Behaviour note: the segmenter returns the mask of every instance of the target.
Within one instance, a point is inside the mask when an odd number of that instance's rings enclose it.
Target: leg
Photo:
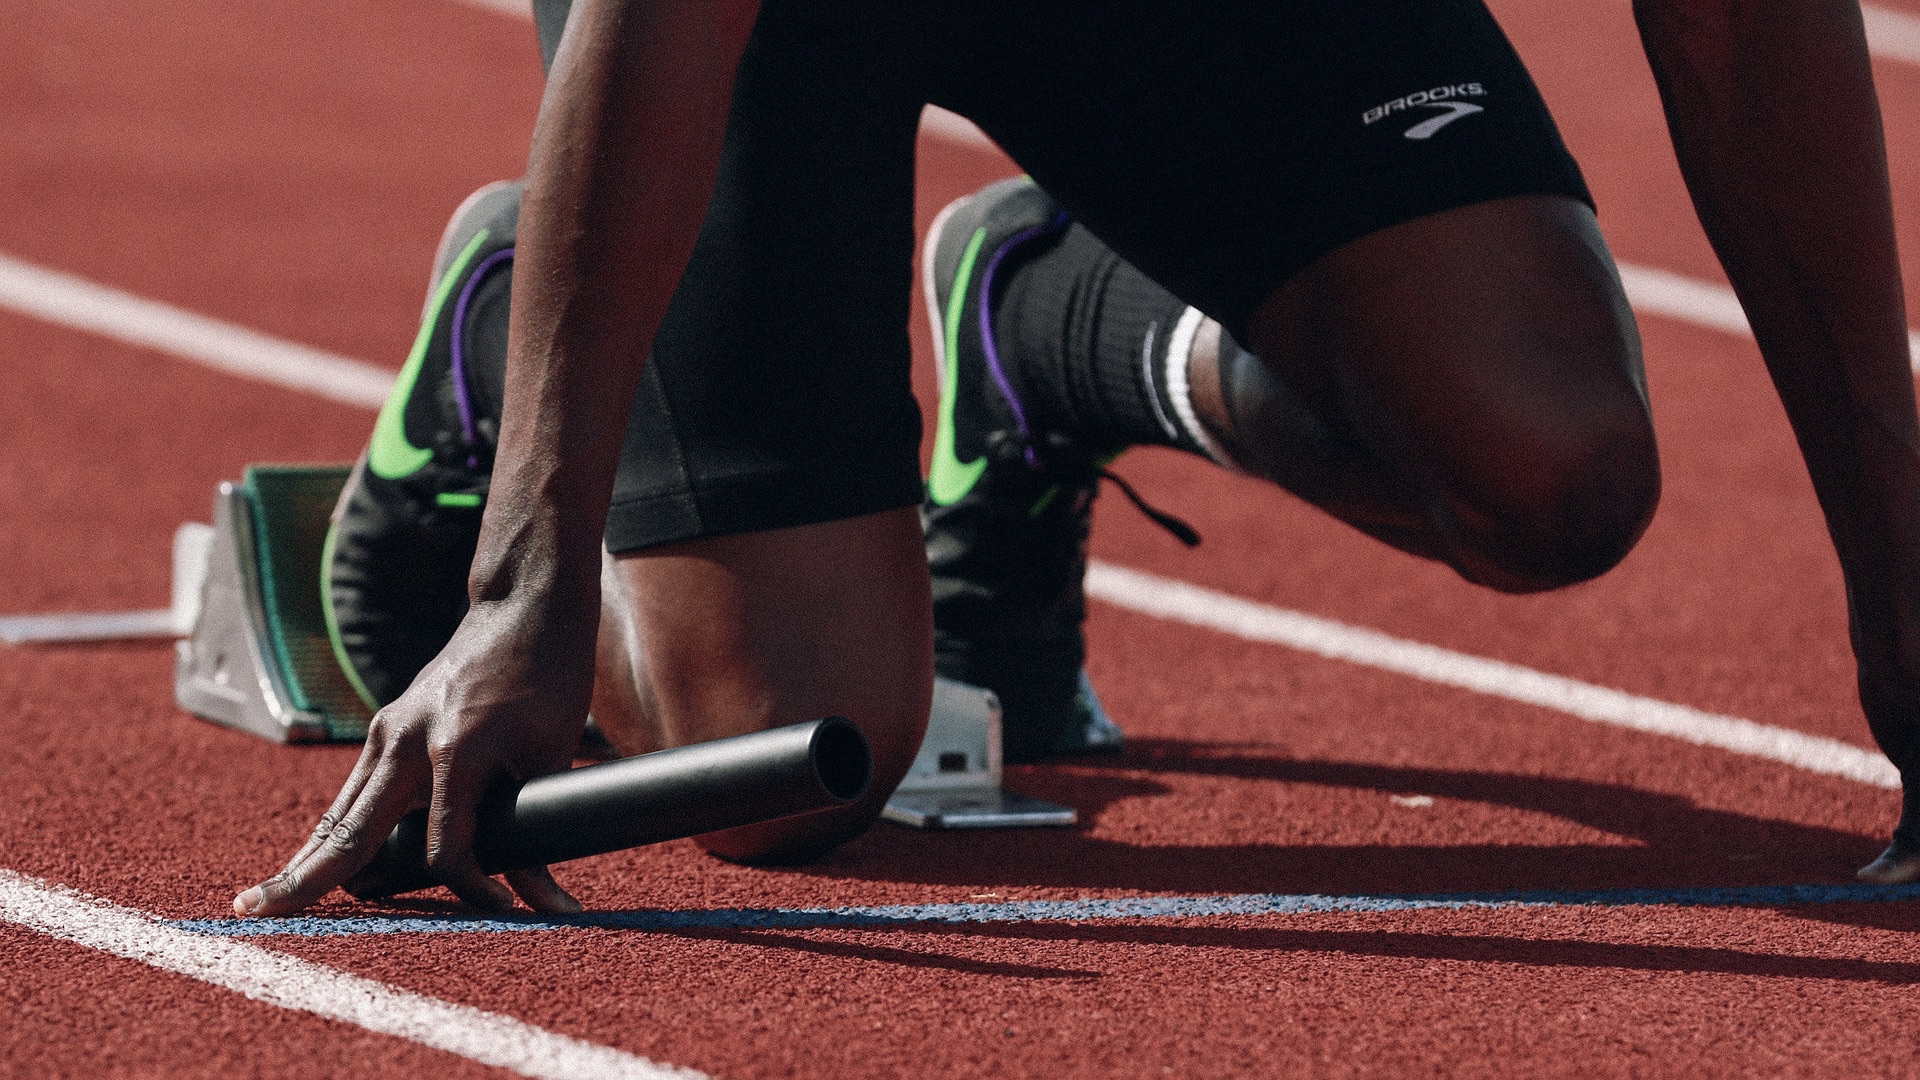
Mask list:
[[[1535,591],[1587,580],[1616,564],[1644,529],[1658,497],[1659,473],[1635,327],[1589,209],[1570,198],[1535,196],[1503,199],[1430,215],[1356,240],[1317,261],[1273,294],[1248,320],[1249,356],[1213,329],[1198,340],[1189,368],[1196,412],[1242,466],[1271,479],[1366,532],[1413,553],[1445,561],[1470,580],[1507,591]]]
[[[1021,26],[955,67],[940,102],[975,119],[1046,192],[1039,200],[1011,185],[980,193],[930,237],[937,346],[960,375],[947,377],[927,517],[935,575],[937,656],[943,674],[974,674],[1012,702],[1041,667],[1051,672],[1033,712],[1071,713],[1072,666],[1081,657],[1079,576],[1096,466],[1133,443],[1172,445],[1269,477],[1375,536],[1499,589],[1528,591],[1586,579],[1617,560],[1646,523],[1658,486],[1632,323],[1592,221],[1587,192],[1528,76],[1480,0],[1362,0],[1328,7],[1197,3],[1139,10],[1124,24],[1087,21],[1077,9],[1021,10]],[[962,466],[984,455],[991,463],[978,477],[947,467],[945,446]],[[963,256],[970,234],[982,238],[972,263]],[[1033,626],[1056,630],[1035,648]]]
[[[936,353],[943,361],[942,405],[925,517],[935,596],[937,670],[996,690],[1006,707],[1009,761],[1063,752],[1077,724],[1075,679],[1084,654],[1081,580],[1098,462],[1137,442],[1178,446],[1268,477],[1377,537],[1417,555],[1446,561],[1471,580],[1511,592],[1537,591],[1591,578],[1616,563],[1645,527],[1658,494],[1658,469],[1632,317],[1587,205],[1566,195],[1509,196],[1438,210],[1362,235],[1311,261],[1240,320],[1265,363],[1075,223],[1037,186],[1021,180],[999,183],[943,212],[924,247]]]
[[[906,84],[889,7],[875,2],[855,5],[765,4],[740,68],[720,174],[698,245],[661,327],[629,423],[607,527],[594,717],[618,751],[633,753],[839,713],[861,724],[875,747],[876,771],[871,797],[849,810],[704,838],[709,850],[736,859],[793,861],[851,837],[870,824],[919,749],[931,692],[929,587],[914,509],[920,492],[918,411],[911,392],[906,266],[912,251],[912,161],[920,99]]]
[[[857,835],[869,825],[910,765],[924,733],[931,689],[931,611],[918,519],[910,508],[821,524],[675,543],[607,560],[603,583],[603,616],[593,712],[605,735],[625,755],[833,715],[847,716],[863,726],[873,745],[876,769],[871,795],[847,809],[703,837],[702,844],[718,855],[749,861],[787,861],[804,857]]]

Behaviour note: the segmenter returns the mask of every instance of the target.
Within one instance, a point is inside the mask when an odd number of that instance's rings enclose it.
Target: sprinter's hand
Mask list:
[[[372,859],[394,826],[412,809],[428,806],[427,864],[432,874],[468,904],[491,910],[511,909],[515,893],[536,912],[573,913],[581,907],[542,867],[505,874],[511,889],[483,873],[472,851],[478,806],[490,783],[505,778],[522,781],[569,768],[583,731],[592,682],[594,620],[586,620],[584,644],[578,618],[560,627],[542,612],[509,602],[475,605],[446,648],[400,698],[374,716],[362,754],[331,808],[282,871],[236,896],[233,907],[241,916],[280,916],[300,911],[349,879]]]

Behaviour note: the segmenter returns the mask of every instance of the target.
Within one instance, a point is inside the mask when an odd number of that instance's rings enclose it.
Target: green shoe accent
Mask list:
[[[1037,519],[1057,497],[1061,490],[1060,485],[1056,484],[1049,487],[1028,511],[1028,517]]]
[[[484,500],[482,496],[476,493],[443,492],[436,495],[436,504],[443,507],[458,508],[477,508],[482,506]]]
[[[472,239],[444,275],[406,361],[398,376],[393,390],[380,411],[369,446],[368,466],[376,475],[389,480],[398,480],[411,475],[431,461],[433,451],[413,446],[406,437],[404,414],[425,359],[432,336],[442,311],[476,254],[489,238],[489,230],[482,229]]]
[[[945,359],[939,416],[929,478],[929,496],[937,505],[949,506],[964,498],[977,482],[989,463],[984,455],[969,462],[961,462],[955,454],[954,413],[958,389],[959,333],[972,271],[986,236],[985,227],[975,230],[958,267],[954,291],[949,297],[944,325]]]
[[[381,706],[366,686],[349,657],[341,637],[332,594],[332,571],[338,526],[335,522],[329,526],[323,546],[321,560],[320,593],[324,621],[331,649],[340,669],[357,695],[370,711],[377,712]]]

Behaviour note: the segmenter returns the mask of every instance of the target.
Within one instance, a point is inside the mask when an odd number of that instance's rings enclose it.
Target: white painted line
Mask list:
[[[174,354],[241,377],[275,383],[353,405],[379,408],[392,384],[393,374],[380,367],[282,340],[69,275],[0,255],[0,307],[124,342]]]
[[[1870,53],[1880,57],[1912,64],[1920,64],[1920,17],[1869,4],[1861,6]]]
[[[1731,288],[1662,271],[1630,264],[1622,264],[1618,267],[1626,296],[1638,314],[1665,316],[1723,332],[1751,337],[1751,328],[1741,305]]]
[[[0,307],[55,323],[169,353],[238,376],[312,393],[344,403],[378,409],[391,389],[394,374],[375,365],[303,346],[0,254]],[[1726,333],[1751,336],[1749,324],[1734,292],[1726,286],[1622,262],[1618,267],[1628,299],[1638,314],[1668,317]],[[1910,332],[1908,345],[1920,371],[1920,333]],[[924,123],[933,121],[941,111],[929,106]],[[965,119],[944,113],[963,124]]]
[[[461,0],[470,5],[530,20],[533,16],[531,0]]]
[[[532,19],[531,0],[462,0],[467,4],[505,14],[527,19]]]
[[[527,1076],[557,1080],[704,1080],[705,1074],[657,1063],[613,1048],[558,1034],[507,1016],[424,996],[235,939],[203,936],[165,925],[145,913],[0,868],[0,919],[47,935],[198,980],[280,1008],[312,1014],[411,1041]]]
[[[0,643],[11,645],[95,641],[129,638],[176,637],[183,633],[176,612],[170,609],[112,612],[0,616]]]
[[[1900,788],[1899,773],[1883,755],[1847,743],[1646,698],[1504,662],[1451,651],[1299,612],[1274,607],[1111,564],[1093,562],[1087,572],[1087,594],[1128,610],[1218,631],[1256,642],[1270,643],[1569,714],[1590,721],[1666,736],[1890,789]]]
[[[1730,287],[1631,264],[1620,264],[1618,268],[1627,297],[1637,314],[1669,317],[1711,329],[1751,337],[1751,328],[1740,302]],[[1920,333],[1909,331],[1910,364],[1920,372]]]

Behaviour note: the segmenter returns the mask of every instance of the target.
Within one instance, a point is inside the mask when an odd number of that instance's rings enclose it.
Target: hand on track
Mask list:
[[[536,912],[573,913],[582,908],[542,867],[506,873],[512,891],[482,871],[472,851],[477,809],[489,784],[502,777],[523,780],[569,769],[584,726],[592,675],[593,644],[550,640],[578,635],[550,633],[554,623],[504,604],[484,604],[471,611],[445,650],[419,676],[406,693],[374,716],[363,752],[332,806],[284,870],[235,897],[234,908],[242,916],[277,916],[298,912],[350,878],[371,860],[397,822],[413,809],[428,806],[427,864],[432,874],[468,904],[491,910],[511,909],[515,893]]]

